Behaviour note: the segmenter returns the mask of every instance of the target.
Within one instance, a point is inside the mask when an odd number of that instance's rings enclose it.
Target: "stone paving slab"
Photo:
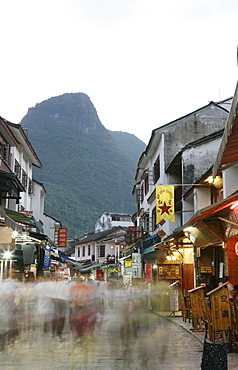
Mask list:
[[[136,334],[130,331],[124,336],[120,336],[120,329],[118,313],[116,309],[107,311],[102,325],[97,327],[93,335],[81,340],[74,340],[69,332],[65,332],[62,341],[52,337],[50,333],[37,337],[37,340],[28,341],[21,337],[14,343],[7,345],[5,351],[1,351],[1,370],[44,370],[48,369],[65,370],[83,369],[92,370],[111,370],[115,369],[148,370],[196,370],[200,369],[202,354],[204,333],[195,333],[190,330],[191,324],[183,322],[182,317],[164,317],[157,313],[146,310],[141,313],[139,329]],[[229,353],[228,358],[229,370],[238,369],[237,363],[238,357],[237,353]]]
[[[30,342],[19,339],[16,342],[6,346],[6,350],[1,353],[1,369],[5,370],[28,370],[32,369],[37,370],[54,369],[59,370],[64,369],[68,370],[75,369],[102,369],[107,370],[116,369],[151,370],[184,369],[188,370],[199,369],[201,357],[202,345],[195,340],[191,340],[186,331],[171,323],[164,318],[158,317],[151,313],[146,311],[142,313],[139,329],[136,335],[131,331],[127,332],[125,336],[121,337],[117,311],[108,312],[102,325],[96,329],[93,337],[88,337],[83,340],[79,341],[72,339],[69,333],[65,333],[63,343],[52,337],[50,333],[43,335],[34,341]]]
[[[171,316],[170,313],[166,312],[159,312],[153,311],[154,313],[155,314],[164,316],[168,320],[183,328],[186,331],[203,345],[205,332],[199,331],[195,331],[191,330],[193,329],[191,322],[184,322],[182,316],[180,315],[175,316]],[[229,352],[228,355],[228,370],[237,370],[238,368],[238,353],[236,352]]]

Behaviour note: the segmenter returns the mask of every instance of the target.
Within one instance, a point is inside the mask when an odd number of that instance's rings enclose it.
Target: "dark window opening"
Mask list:
[[[160,176],[160,156],[158,156],[154,164],[153,173],[154,171],[154,183],[155,183],[159,180]]]
[[[99,257],[105,257],[105,245],[101,245],[103,246],[99,246]]]

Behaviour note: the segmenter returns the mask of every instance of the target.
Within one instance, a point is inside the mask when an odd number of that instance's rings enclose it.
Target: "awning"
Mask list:
[[[161,240],[161,238],[156,234],[154,235],[149,237],[143,240],[143,248],[146,248],[151,247],[160,242]]]
[[[142,239],[140,240],[136,243],[130,245],[126,248],[125,248],[123,252],[124,256],[128,257],[137,249],[141,249],[143,245],[143,249],[153,246],[161,241],[161,238],[156,234],[142,240]]]
[[[156,234],[154,235],[149,237],[145,239],[144,240],[142,246],[143,244],[143,248],[141,248],[141,252],[144,259],[154,259],[159,258],[160,255],[163,254],[163,251],[156,249],[156,247],[159,243],[161,240],[161,238]]]
[[[186,232],[186,228],[190,239],[195,246],[200,247],[205,247],[211,245],[220,244],[228,239],[238,235],[238,207],[235,206],[238,201],[238,192],[235,192],[234,194],[223,200],[201,210],[197,212],[187,224],[183,226],[184,232]]]
[[[15,173],[9,172],[4,171],[0,170],[0,182],[1,194],[1,198],[6,199],[16,199],[19,204],[20,195],[20,192],[25,192],[25,189],[20,181],[17,177]]]
[[[99,269],[103,269],[101,270],[105,269],[114,268],[118,268],[118,264],[107,264],[109,265],[104,265]]]
[[[34,240],[45,242],[46,242],[52,247],[57,249],[58,247],[58,245],[53,242],[46,234],[43,234],[31,231],[28,231],[30,237]]]
[[[134,253],[134,251],[139,249],[141,246],[141,241],[139,241],[137,242],[132,244],[127,247],[123,250],[123,255],[126,257],[128,257]]]
[[[155,246],[150,246],[152,247],[149,247],[144,250],[143,249],[143,254],[146,254],[154,251],[155,250]]]
[[[12,219],[6,215],[5,209],[1,206],[0,207],[0,227],[6,227],[6,226],[10,228],[14,231],[22,231],[22,226],[17,223]]]
[[[48,241],[49,239],[47,235],[31,231],[27,231],[29,232],[29,236],[34,239],[41,241]]]
[[[144,260],[148,260],[157,259],[163,256],[164,254],[166,257],[167,253],[167,250],[162,250],[157,248],[157,244],[154,245],[143,250],[143,254],[142,255],[144,259]]]
[[[67,262],[75,266],[81,267],[81,264],[78,262],[72,259],[67,256],[64,255],[58,251],[59,252],[58,255],[54,252],[52,254],[52,250],[51,253],[53,259],[56,258],[56,260],[61,260],[59,261],[64,262],[64,260],[67,264]]]
[[[238,191],[236,191],[230,196],[225,199],[218,202],[202,209],[196,212],[194,216],[189,220],[187,224],[193,224],[200,220],[204,219],[224,209],[225,208],[232,206],[233,202],[234,202],[238,201]]]
[[[32,219],[34,223],[36,228],[42,233],[44,233],[44,229],[43,228],[40,224],[41,223],[37,222],[35,218],[34,217],[33,215],[32,218]]]
[[[129,245],[125,248],[124,248],[123,252],[126,252],[131,249],[135,247],[136,249],[136,247],[138,244],[139,243],[134,243]]]
[[[101,268],[103,264],[101,263],[95,263],[91,265],[80,269],[81,272],[86,272],[92,269]]]
[[[44,231],[42,227],[35,219],[33,215],[23,213],[15,211],[5,208],[6,215],[16,222],[33,227],[38,229],[43,233]]]
[[[127,257],[131,256],[132,254],[133,252],[134,254],[135,248],[136,247],[133,247],[131,248],[125,252],[124,251],[124,256]]]

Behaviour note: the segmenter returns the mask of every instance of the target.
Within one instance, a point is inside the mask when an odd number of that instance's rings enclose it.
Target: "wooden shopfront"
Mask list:
[[[157,276],[158,282],[162,280],[166,281],[170,284],[174,283],[175,281],[179,281],[179,285],[181,285],[182,281],[182,268],[181,264],[169,264],[163,263],[165,264],[158,264],[157,269],[158,273]]]

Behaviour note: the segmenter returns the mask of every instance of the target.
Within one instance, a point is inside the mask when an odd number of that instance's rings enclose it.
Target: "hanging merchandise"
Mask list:
[[[23,259],[25,265],[34,264],[35,262],[35,257],[36,247],[34,243],[28,242],[26,242],[22,244],[23,258]]]

